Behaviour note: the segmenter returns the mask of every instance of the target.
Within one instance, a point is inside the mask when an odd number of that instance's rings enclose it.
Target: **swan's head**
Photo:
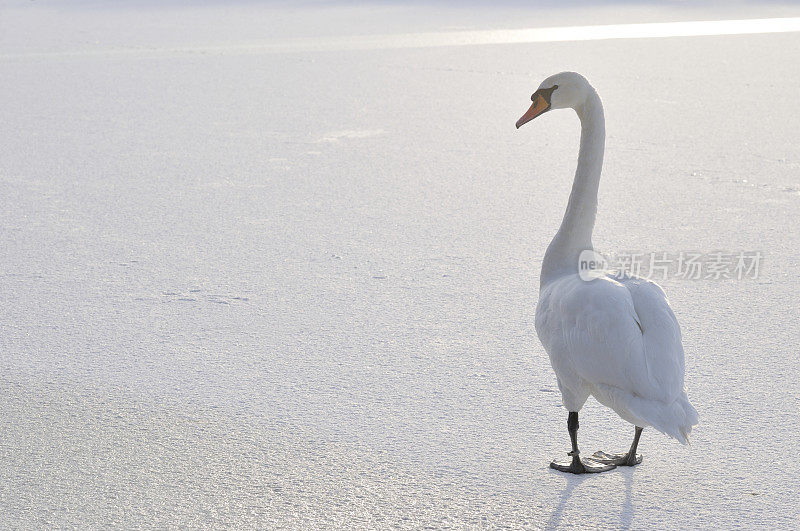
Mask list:
[[[516,123],[517,129],[538,116],[552,109],[571,108],[578,110],[595,91],[583,76],[574,72],[562,72],[546,78],[531,96],[532,104],[528,110]]]

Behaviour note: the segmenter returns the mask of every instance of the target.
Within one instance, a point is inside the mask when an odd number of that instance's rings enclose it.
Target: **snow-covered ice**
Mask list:
[[[205,4],[140,2],[129,7],[86,1],[69,5],[8,1],[0,7],[0,461],[0,526],[13,528],[82,526],[452,526],[694,528],[788,528],[800,525],[795,499],[800,488],[797,346],[800,281],[800,148],[797,138],[800,33],[446,46],[423,40],[419,46],[364,46],[402,35],[584,25],[800,16],[793,5],[669,5],[535,7],[512,2],[402,7],[396,4]],[[541,257],[563,214],[576,160],[578,119],[566,111],[550,113],[518,132],[514,125],[542,78],[567,68],[586,74],[605,102],[608,139],[595,242],[599,249],[659,251],[762,251],[765,257],[757,280],[660,280],[681,323],[685,341],[687,391],[701,418],[689,448],[645,429],[642,466],[589,477],[568,477],[547,467],[570,447],[553,371],[532,327]],[[581,414],[580,444],[585,451],[627,449],[633,428],[591,399]]]

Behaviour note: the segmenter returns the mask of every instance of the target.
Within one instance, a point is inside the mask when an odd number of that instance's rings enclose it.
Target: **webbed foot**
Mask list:
[[[567,454],[571,456],[569,459],[557,459],[551,462],[550,467],[556,470],[576,474],[605,472],[616,468],[616,464],[610,463],[603,463],[598,461],[593,458],[587,459],[582,459],[577,455],[571,452]]]
[[[599,463],[610,464],[618,466],[634,466],[641,463],[643,458],[641,454],[622,453],[620,454],[609,454],[599,450],[592,455],[591,459]]]

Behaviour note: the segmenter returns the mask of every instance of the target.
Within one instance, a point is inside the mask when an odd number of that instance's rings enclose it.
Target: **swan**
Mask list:
[[[687,445],[692,427],[698,423],[698,413],[689,401],[684,388],[684,356],[679,325],[662,289],[655,283],[644,278],[598,269],[587,275],[580,273],[579,262],[587,252],[593,253],[592,236],[596,215],[598,188],[604,154],[605,132],[603,107],[597,92],[582,75],[572,72],[561,72],[545,79],[531,97],[532,105],[516,123],[517,128],[552,109],[573,108],[580,119],[581,131],[578,163],[571,192],[561,225],[546,251],[541,268],[539,299],[535,315],[535,326],[538,336],[550,359],[568,416],[567,426],[572,446],[567,459],[555,459],[550,466],[557,470],[576,474],[607,471],[620,466],[635,466],[643,460],[637,449],[643,427],[649,426]],[[636,427],[633,441],[627,453],[611,454],[597,451],[591,458],[581,458],[577,443],[578,413],[590,395]]]

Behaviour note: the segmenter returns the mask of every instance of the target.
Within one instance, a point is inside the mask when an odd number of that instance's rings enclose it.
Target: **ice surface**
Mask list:
[[[797,375],[800,155],[797,133],[800,34],[782,34],[387,49],[258,52],[247,47],[311,38],[592,24],[799,16],[800,9],[780,5],[720,7],[586,6],[532,8],[520,3],[470,7],[326,4],[307,6],[146,4],[125,8],[92,2],[60,7],[24,2],[0,7],[0,230],[0,525],[5,527],[141,525],[477,526],[687,528],[798,527],[800,392]],[[570,446],[554,375],[532,327],[541,257],[563,214],[577,152],[578,124],[573,114],[552,112],[517,132],[513,126],[541,79],[566,68],[586,74],[605,101],[608,141],[595,242],[600,249],[764,251],[764,266],[757,281],[661,281],[683,328],[688,392],[702,419],[688,448],[646,429],[641,442],[642,466],[587,478],[567,477],[547,467]],[[634,429],[591,400],[581,413],[581,449],[619,451],[628,447]]]

